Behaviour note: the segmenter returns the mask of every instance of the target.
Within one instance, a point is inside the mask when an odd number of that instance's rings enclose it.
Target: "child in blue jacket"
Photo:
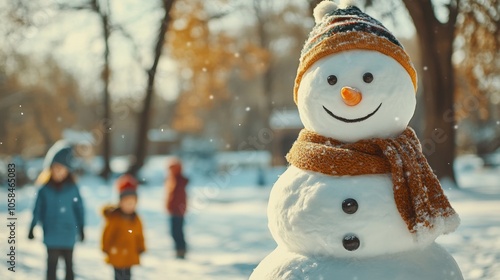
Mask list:
[[[71,173],[72,148],[64,142],[59,141],[49,149],[44,162],[45,169],[40,176],[39,180],[42,186],[38,191],[33,212],[33,218],[28,236],[29,240],[34,238],[33,230],[38,222],[43,226],[44,242],[47,248],[47,267],[46,280],[56,280],[56,271],[58,259],[63,256],[66,266],[66,280],[74,280],[74,275],[72,262],[73,248],[75,244],[77,235],[79,235],[81,242],[84,238],[84,213],[83,202],[77,186]]]

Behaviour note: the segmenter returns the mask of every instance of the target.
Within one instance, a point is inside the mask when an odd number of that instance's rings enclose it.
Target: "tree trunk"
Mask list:
[[[139,116],[136,148],[135,153],[135,159],[128,171],[128,173],[135,175],[144,164],[147,153],[147,133],[149,128],[151,104],[153,98],[154,88],[154,83],[157,67],[162,54],[162,51],[165,40],[166,34],[170,20],[170,12],[173,6],[174,0],[162,0],[163,4],[164,14],[156,43],[155,51],[154,55],[155,55],[153,63],[151,67],[147,72],[148,78],[145,97],[142,110]]]
[[[103,55],[104,63],[101,78],[103,82],[103,108],[104,110],[102,123],[104,128],[102,142],[103,156],[104,166],[100,173],[101,177],[108,179],[111,172],[110,164],[111,154],[111,144],[110,142],[112,121],[110,111],[110,96],[109,91],[110,69],[109,55],[110,53],[109,43],[110,31],[109,18],[110,10],[108,1],[106,1],[107,6],[105,12],[101,7],[98,0],[93,0],[92,5],[92,9],[99,15],[101,22],[102,32],[105,49]]]
[[[54,142],[55,142],[53,138],[51,136],[49,132],[50,130],[45,127],[41,117],[35,117],[38,116],[42,116],[42,112],[40,110],[37,106],[37,104],[33,104],[34,114],[34,120],[36,127],[37,127],[40,134],[44,140],[46,149],[47,151]]]
[[[111,156],[111,145],[110,141],[111,135],[111,129],[112,121],[110,113],[110,100],[109,87],[110,73],[109,50],[109,23],[107,15],[103,15],[102,19],[103,23],[104,38],[105,44],[104,63],[103,78],[104,86],[103,93],[104,97],[103,101],[104,111],[104,122],[103,122],[105,130],[103,134],[103,148],[104,166],[101,172],[101,176],[107,179],[111,172],[110,164]]]
[[[273,68],[272,70],[273,64],[273,55],[269,54],[269,59],[267,63],[267,68],[263,74],[263,87],[262,91],[263,97],[263,101],[261,113],[264,123],[264,127],[269,126],[270,117],[273,109],[272,101],[273,103],[273,97],[272,86],[274,77],[273,76]],[[263,24],[259,31],[263,33],[261,33],[261,47],[266,49],[270,53],[269,44],[266,32]]]
[[[458,12],[458,2],[451,0],[449,7],[449,19],[445,24],[437,21],[431,0],[403,0],[412,18],[417,31],[420,47],[422,52],[423,78],[424,98],[426,121],[422,143],[422,148],[431,166],[439,178],[448,178],[456,182],[453,166],[456,145],[455,140],[454,87],[454,73],[451,58],[452,54],[456,20]]]
[[[254,10],[256,14],[257,22],[257,28],[259,39],[259,44],[261,48],[266,50],[270,54],[267,62],[267,66],[266,70],[262,73],[262,95],[263,95],[260,113],[263,123],[264,127],[269,126],[269,122],[270,118],[273,108],[272,104],[273,98],[272,90],[273,78],[274,80],[272,66],[273,68],[273,56],[271,53],[269,36],[266,30],[266,24],[269,23],[269,18],[262,14],[269,11],[270,9],[263,10],[262,5],[262,0],[254,0]],[[271,2],[264,2],[269,5]]]

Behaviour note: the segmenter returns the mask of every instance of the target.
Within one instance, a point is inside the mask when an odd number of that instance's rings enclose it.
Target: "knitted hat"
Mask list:
[[[175,173],[179,174],[182,173],[182,163],[180,159],[176,157],[175,157],[171,159],[167,162],[167,167],[172,171]]]
[[[314,16],[316,24],[311,32],[302,49],[294,87],[294,100],[297,102],[298,89],[303,76],[310,66],[320,59],[331,54],[352,50],[360,49],[376,51],[391,57],[401,64],[410,76],[416,92],[417,86],[417,76],[416,71],[408,55],[399,41],[377,20],[364,13],[358,8],[349,3],[353,1],[344,1],[339,5],[332,1],[325,0],[317,5],[314,11]]]
[[[58,163],[64,166],[70,170],[72,170],[73,153],[72,148],[67,142],[63,140],[59,140],[49,149],[44,160],[44,168],[49,168],[53,163]]]
[[[136,191],[138,186],[138,182],[132,175],[126,174],[119,177],[116,182],[116,186],[119,192],[120,198],[120,199],[128,195],[137,195]]]

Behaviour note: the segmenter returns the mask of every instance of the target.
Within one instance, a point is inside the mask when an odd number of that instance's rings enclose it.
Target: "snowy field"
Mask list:
[[[148,251],[142,256],[142,265],[133,268],[134,279],[247,279],[258,262],[274,249],[275,244],[267,228],[266,208],[268,196],[273,182],[282,170],[270,170],[266,172],[267,186],[257,187],[257,171],[234,168],[210,178],[194,178],[190,188],[190,211],[187,217],[186,234],[190,250],[186,260],[176,260],[167,227],[167,217],[164,211],[164,192],[158,170],[139,191],[139,213],[143,220]],[[467,280],[479,279],[500,280],[500,169],[484,169],[469,163],[471,159],[463,158],[457,162],[461,190],[450,189],[448,183],[444,186],[453,206],[462,218],[462,224],[455,233],[438,238],[437,242],[444,246],[454,256]],[[86,241],[77,244],[74,254],[74,266],[76,279],[113,279],[112,268],[104,263],[99,243],[103,224],[99,211],[104,204],[116,201],[117,195],[109,183],[94,177],[84,176],[78,180],[86,208]],[[28,186],[17,190],[17,252],[16,273],[8,272],[6,263],[7,233],[4,225],[0,237],[2,259],[0,269],[0,280],[44,279],[46,254],[40,226],[35,229],[35,240],[31,241],[27,237],[36,187]],[[0,219],[6,224],[6,190],[2,187],[0,206],[1,212]],[[59,274],[62,280],[63,270],[60,264]],[[156,169],[151,169],[148,174],[154,174]]]

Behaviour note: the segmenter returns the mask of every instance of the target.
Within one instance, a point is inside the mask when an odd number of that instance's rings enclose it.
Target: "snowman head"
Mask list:
[[[300,116],[305,128],[324,136],[331,137],[344,142],[353,142],[363,139],[396,137],[406,128],[414,112],[416,103],[415,96],[417,81],[416,72],[408,56],[399,42],[381,23],[360,11],[357,7],[344,4],[338,5],[331,1],[323,1],[316,8],[314,12],[316,24],[302,50],[294,91],[294,97],[299,109]]]

